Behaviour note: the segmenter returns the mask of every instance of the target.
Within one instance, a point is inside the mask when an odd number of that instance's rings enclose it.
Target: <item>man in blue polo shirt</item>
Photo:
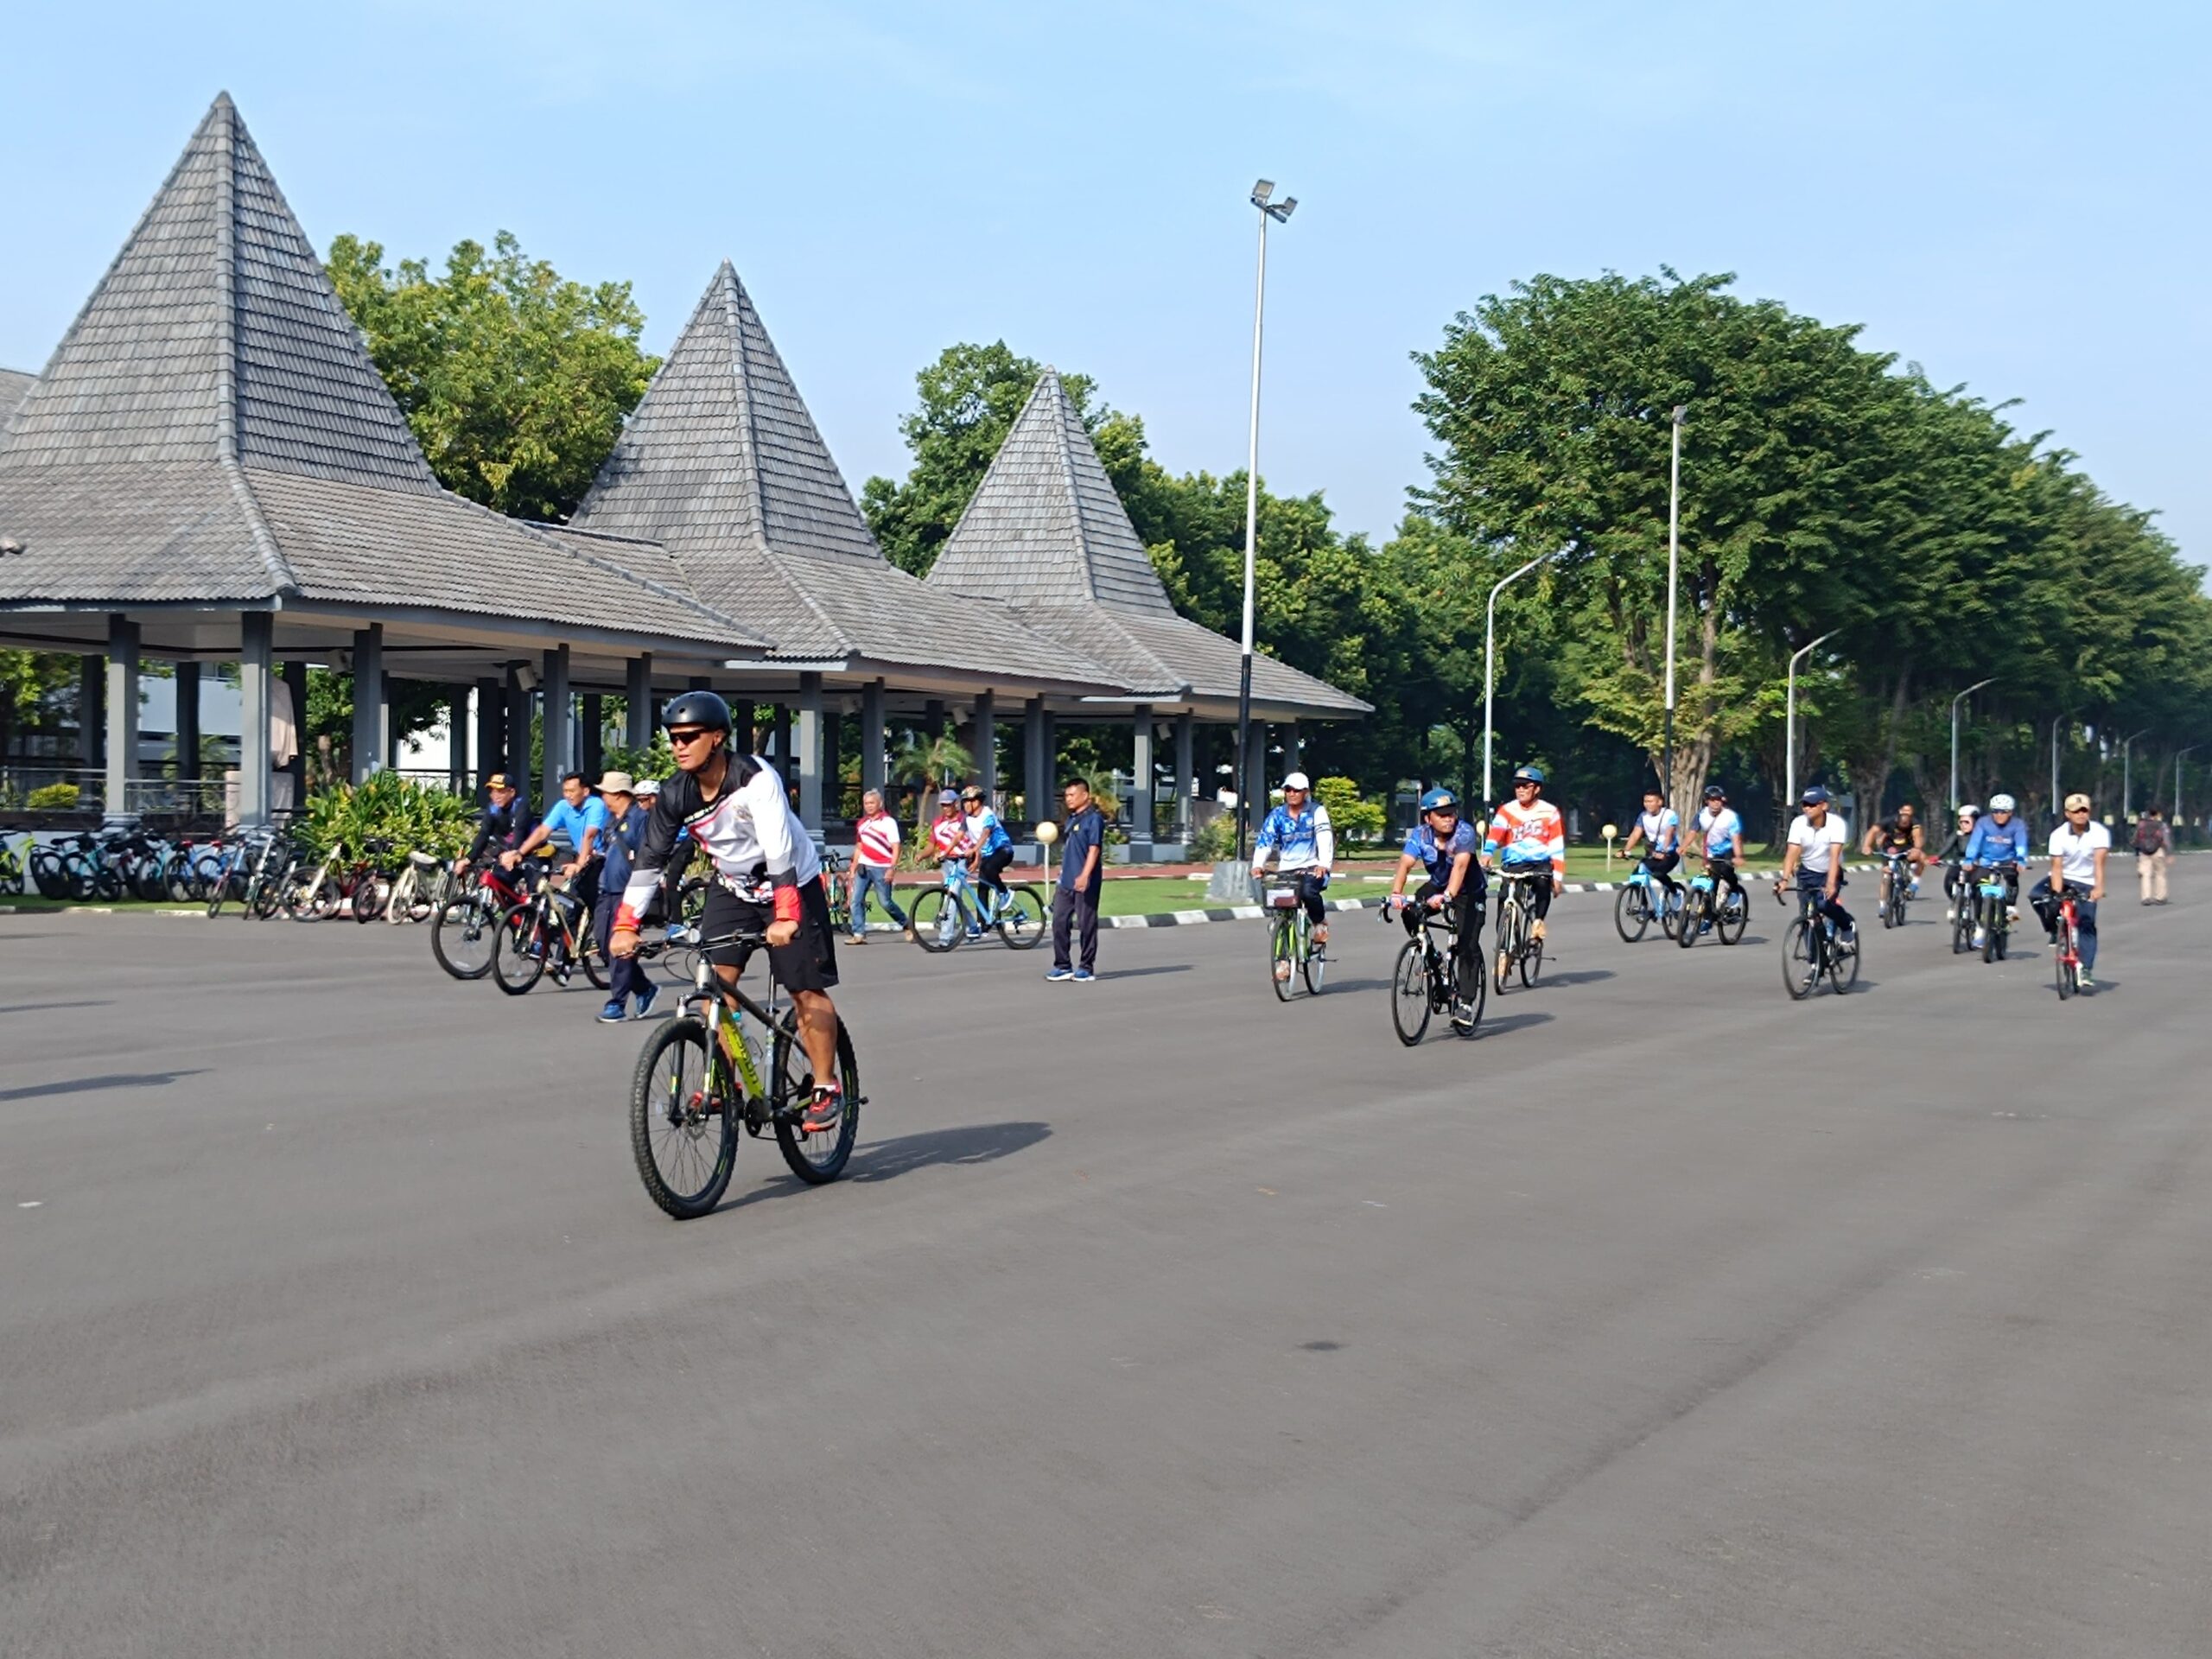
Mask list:
[[[500,861],[508,870],[557,834],[573,851],[570,860],[562,867],[561,874],[570,879],[575,896],[588,907],[594,900],[597,887],[597,866],[607,834],[609,816],[606,805],[592,794],[582,772],[570,772],[561,779],[562,798],[552,804],[537,827],[515,849],[501,855]]]
[[[1097,944],[1104,823],[1086,782],[1078,777],[1065,784],[1064,793],[1067,816],[1062,830],[1060,873],[1053,906],[1054,966],[1046,977],[1053,982],[1092,982]],[[1079,932],[1080,966],[1071,965],[1071,934]]]

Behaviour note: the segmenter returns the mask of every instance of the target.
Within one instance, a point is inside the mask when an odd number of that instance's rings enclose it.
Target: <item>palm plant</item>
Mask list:
[[[892,757],[891,775],[893,782],[913,785],[918,790],[917,838],[925,837],[935,810],[934,791],[955,785],[972,771],[973,757],[948,728],[931,738],[917,733],[909,735]]]

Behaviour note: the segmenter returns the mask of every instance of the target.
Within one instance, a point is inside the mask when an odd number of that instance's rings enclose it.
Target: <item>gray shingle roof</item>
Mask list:
[[[885,561],[734,267],[721,264],[569,527],[664,545],[702,599],[772,639],[777,655],[801,658],[846,658],[999,677],[1112,685],[1112,677],[1063,644],[1037,637],[995,606],[975,604],[927,587]]]
[[[29,372],[0,368],[0,429],[3,429],[17,407],[23,400],[37,379],[37,375]]]
[[[931,588],[1007,603],[1027,625],[1077,648],[1120,675],[1128,695],[1163,700],[1236,698],[1241,674],[1239,645],[1177,613],[1057,373],[1048,367],[1038,382],[926,581]],[[1255,702],[1346,715],[1369,711],[1370,705],[1317,678],[1255,652],[1252,681]]]
[[[677,582],[654,584],[617,561],[587,556],[442,490],[230,99],[219,96],[125,245],[0,436],[0,531],[26,547],[0,564],[0,600],[105,601],[254,600],[282,594],[500,615],[741,647],[759,641]],[[522,582],[486,574],[519,563],[531,574]]]

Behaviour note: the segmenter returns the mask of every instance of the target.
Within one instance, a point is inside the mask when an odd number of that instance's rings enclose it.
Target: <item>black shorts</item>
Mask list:
[[[823,883],[818,877],[799,886],[800,913],[798,935],[789,945],[768,947],[771,971],[776,982],[788,991],[827,991],[838,983],[830,911]],[[772,905],[747,900],[718,880],[709,884],[701,927],[701,938],[710,940],[735,932],[763,933],[775,919]],[[751,952],[733,956],[715,951],[716,961],[736,961],[741,971]]]

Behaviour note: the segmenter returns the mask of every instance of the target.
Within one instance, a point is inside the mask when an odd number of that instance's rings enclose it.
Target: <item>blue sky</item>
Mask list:
[[[2053,431],[2113,493],[2156,509],[2192,558],[2212,558],[2212,471],[2203,462],[2212,334],[2206,302],[2209,9],[2000,4],[1353,3],[909,4],[387,1],[340,8],[230,3],[18,8],[10,20],[0,168],[9,256],[0,259],[0,365],[41,365],[218,89],[228,87],[317,245],[349,229],[413,255],[508,227],[572,276],[633,280],[655,348],[664,348],[722,256],[734,259],[851,482],[905,467],[896,430],[917,368],[956,339],[994,339],[1097,378],[1114,404],[1144,416],[1155,454],[1173,469],[1231,470],[1244,456],[1255,176],[1273,176],[1302,207],[1272,246],[1262,470],[1277,489],[1324,489],[1347,527],[1387,532],[1424,468],[1409,351],[1431,346],[1452,311],[1533,272],[1735,270],[1745,294],[1777,297],[1990,397],[2021,398],[2020,423]]]

